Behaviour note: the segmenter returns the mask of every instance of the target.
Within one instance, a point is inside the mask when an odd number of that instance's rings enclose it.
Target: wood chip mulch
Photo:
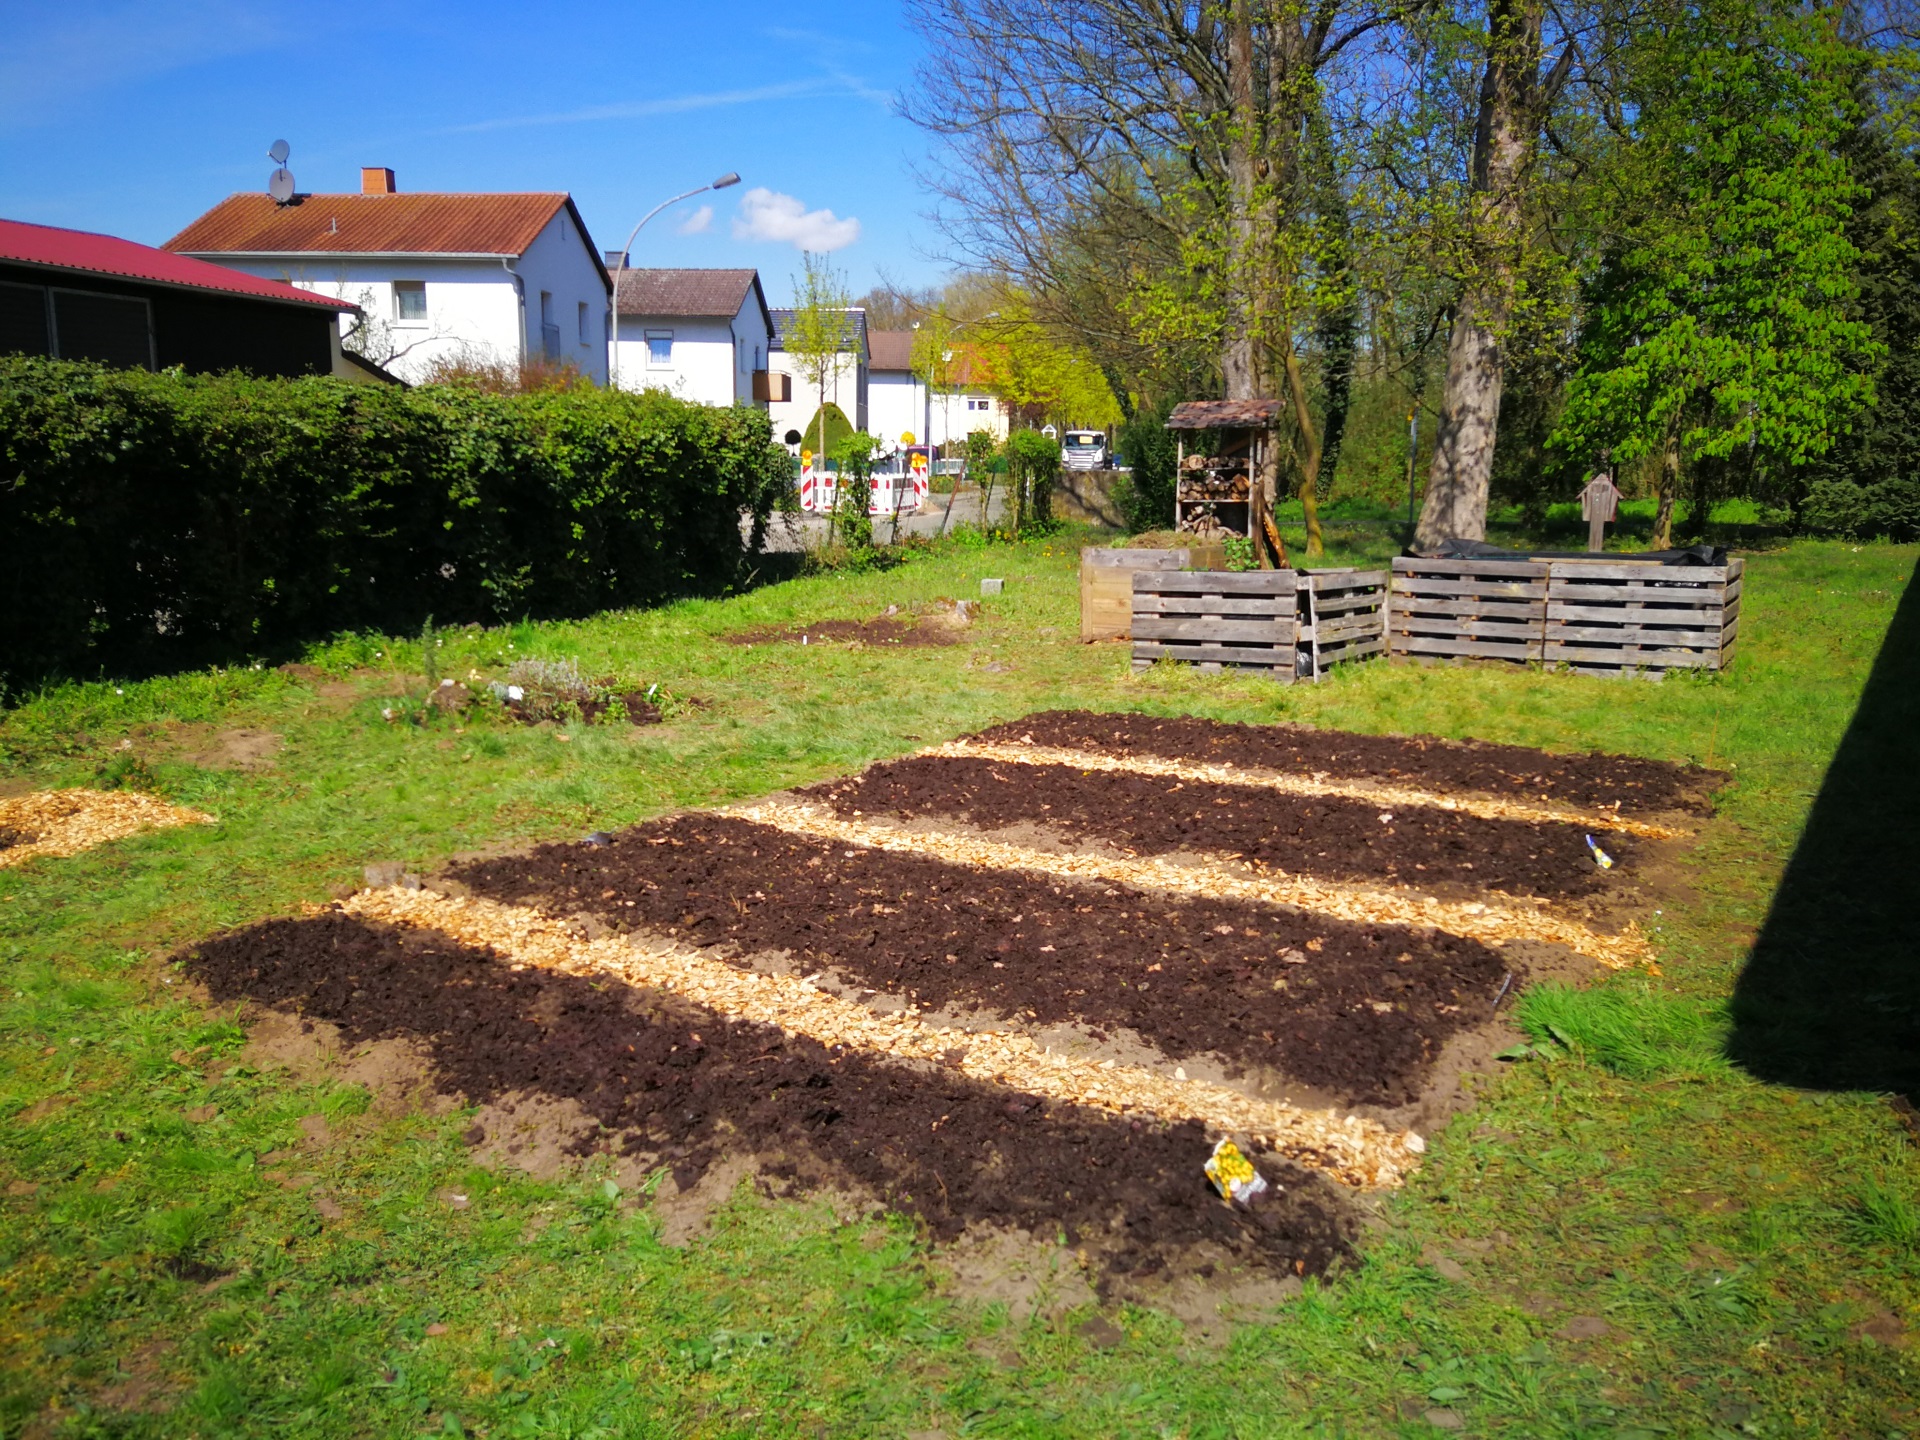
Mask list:
[[[127,791],[100,791],[76,788],[0,798],[0,869],[19,865],[35,857],[67,857],[146,830],[212,822],[214,817],[192,809],[172,805],[148,795]]]

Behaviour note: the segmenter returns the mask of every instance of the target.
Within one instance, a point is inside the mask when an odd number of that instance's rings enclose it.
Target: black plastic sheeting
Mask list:
[[[1448,540],[1419,557],[1428,559],[1546,561],[1575,559],[1671,566],[1725,566],[1728,554],[1723,547],[1704,545],[1659,551],[1607,553],[1600,555],[1585,551],[1512,550],[1480,541],[1456,538]]]

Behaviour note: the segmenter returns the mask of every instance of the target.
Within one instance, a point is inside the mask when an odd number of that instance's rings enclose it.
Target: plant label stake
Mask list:
[[[1604,550],[1604,526],[1616,518],[1619,492],[1610,475],[1603,470],[1591,478],[1581,492],[1582,518],[1588,522],[1588,551],[1593,554]]]

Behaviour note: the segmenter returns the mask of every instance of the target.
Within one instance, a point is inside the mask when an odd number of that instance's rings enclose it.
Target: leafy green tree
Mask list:
[[[850,299],[843,274],[833,269],[823,255],[803,253],[803,273],[794,279],[795,301],[789,329],[782,341],[788,353],[793,356],[803,378],[817,390],[820,409],[816,416],[815,455],[829,454],[826,430],[827,388],[851,343]]]
[[[1909,540],[1920,537],[1920,169],[1911,155],[1898,152],[1879,119],[1858,127],[1844,148],[1856,175],[1869,190],[1869,198],[1857,207],[1849,233],[1863,254],[1858,312],[1887,354],[1873,403],[1850,433],[1806,467],[1807,487],[1797,506],[1801,525],[1816,533]]]
[[[1581,456],[1610,452],[1615,463],[1661,455],[1656,547],[1670,543],[1672,512],[1684,464],[1695,477],[1694,508],[1703,514],[1712,489],[1761,464],[1798,465],[1830,448],[1854,412],[1871,399],[1878,348],[1867,325],[1853,314],[1860,254],[1847,232],[1852,206],[1864,193],[1837,147],[1848,128],[1852,57],[1829,15],[1756,10],[1733,3],[1671,11],[1639,38],[1628,79],[1632,131],[1597,193],[1596,229],[1615,237],[1590,285],[1588,319],[1554,444]]]

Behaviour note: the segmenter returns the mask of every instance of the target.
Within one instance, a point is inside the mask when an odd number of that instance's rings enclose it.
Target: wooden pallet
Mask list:
[[[1736,556],[1724,567],[1684,567],[1560,560],[1550,563],[1545,631],[1546,662],[1594,674],[1658,676],[1673,668],[1723,669],[1730,662],[1737,631],[1744,562]]]
[[[1390,574],[1385,571],[1346,570],[1300,571],[1298,613],[1300,622],[1297,666],[1299,678],[1319,681],[1333,664],[1382,653],[1386,647],[1386,625]]]
[[[1548,575],[1548,563],[1528,561],[1432,560],[1401,556],[1393,560],[1387,623],[1388,652],[1392,657],[1429,657],[1537,662],[1544,658]]]
[[[1295,679],[1298,636],[1298,574],[1290,570],[1202,573],[1132,572],[1132,607],[1133,669],[1142,671],[1160,659],[1188,661],[1211,673],[1231,668],[1260,670],[1285,683]]]

